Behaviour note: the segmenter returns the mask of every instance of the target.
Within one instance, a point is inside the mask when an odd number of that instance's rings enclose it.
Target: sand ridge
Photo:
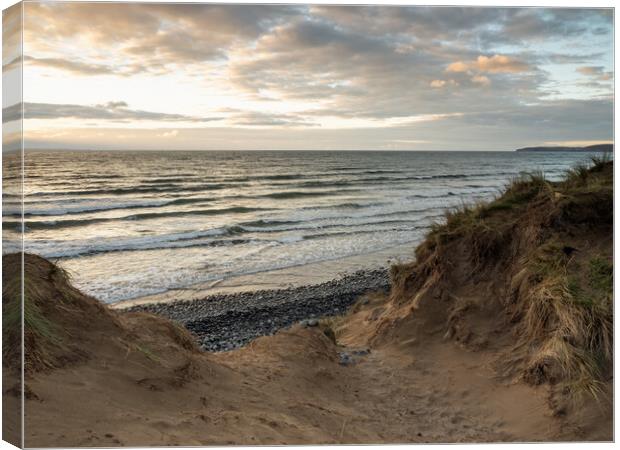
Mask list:
[[[85,363],[38,375],[28,380],[28,389],[34,395],[26,401],[27,446],[199,445],[458,442],[537,441],[608,438],[604,426],[593,424],[585,431],[576,429],[564,418],[556,417],[549,405],[549,389],[498,380],[489,364],[491,354],[484,352],[472,352],[442,338],[439,333],[428,334],[423,346],[412,338],[395,345],[371,346],[367,355],[352,358],[353,364],[343,366],[338,354],[368,348],[359,333],[359,326],[373,322],[374,299],[349,316],[338,346],[328,338],[321,327],[307,328],[298,325],[275,335],[257,339],[244,348],[230,352],[212,354],[184,349],[166,336],[159,319],[143,314],[129,314],[121,319],[128,329],[153,330],[140,338],[140,343],[122,353],[111,348]]]

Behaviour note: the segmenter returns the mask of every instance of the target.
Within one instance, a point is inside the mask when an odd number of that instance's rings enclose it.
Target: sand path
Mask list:
[[[490,366],[491,354],[466,350],[437,336],[429,336],[421,346],[405,339],[396,344],[377,346],[367,355],[355,357],[352,365],[341,366],[339,353],[360,349],[350,338],[347,346],[335,346],[319,328],[296,327],[273,336],[260,338],[243,349],[219,354],[182,354],[154,332],[152,340],[145,344],[153,354],[148,358],[140,351],[120,353],[111,349],[82,365],[38,375],[27,383],[36,397],[26,402],[28,435],[27,446],[200,445],[246,444],[377,443],[527,441],[577,439],[605,439],[605,427],[597,424],[594,415],[590,422],[581,420],[581,429],[572,426],[563,418],[554,417],[549,406],[549,387],[533,387],[520,383],[509,383],[496,378]]]

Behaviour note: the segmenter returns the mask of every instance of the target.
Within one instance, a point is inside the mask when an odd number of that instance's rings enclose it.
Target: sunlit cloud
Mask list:
[[[474,75],[471,79],[472,82],[478,84],[485,86],[487,86],[491,84],[491,83],[490,79],[486,76],[477,74],[479,75]]]
[[[175,129],[176,130],[172,130],[161,133],[160,136],[166,138],[173,138],[179,135],[179,131]]]
[[[606,71],[603,66],[583,66],[576,69],[580,74],[593,77],[600,81],[609,81],[613,80],[613,71]]]
[[[544,145],[555,146],[582,147],[601,144],[608,144],[613,142],[609,140],[571,140],[569,141],[548,141],[544,142]]]
[[[471,71],[488,73],[492,74],[499,73],[518,73],[527,71],[530,69],[527,64],[512,57],[501,55],[494,55],[490,57],[482,55],[480,55],[476,60],[464,62],[465,61],[459,61],[449,64],[446,70],[448,72],[467,72]]]

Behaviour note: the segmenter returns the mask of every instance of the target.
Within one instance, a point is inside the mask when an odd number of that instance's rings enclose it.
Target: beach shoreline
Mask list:
[[[306,284],[294,287],[214,294],[202,298],[154,303],[143,303],[118,309],[126,313],[139,312],[148,312],[170,319],[182,325],[194,334],[200,348],[206,351],[230,351],[244,346],[258,337],[272,335],[279,331],[301,322],[308,326],[316,326],[321,317],[342,315],[364,294],[389,291],[389,277],[387,268],[361,270],[343,275],[331,280],[316,284]]]
[[[365,294],[389,291],[389,268],[391,264],[412,257],[412,249],[400,246],[370,253],[233,277],[219,281],[199,284],[183,289],[175,289],[159,294],[118,302],[109,306],[122,312],[149,312],[176,321],[193,333],[200,348],[206,351],[230,351],[244,346],[258,337],[272,335],[299,322],[314,324],[322,317],[337,316],[345,313],[349,307]]]
[[[337,258],[250,273],[236,275],[225,278],[192,284],[182,288],[173,288],[161,293],[131,298],[107,304],[111,309],[124,310],[140,305],[169,303],[200,300],[208,297],[226,295],[233,295],[250,292],[288,289],[324,283],[361,271],[387,270],[392,264],[413,259],[413,250],[420,240],[415,239],[410,242],[376,251]]]

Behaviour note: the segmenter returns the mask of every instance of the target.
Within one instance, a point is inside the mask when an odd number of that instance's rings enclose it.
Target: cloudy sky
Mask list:
[[[19,9],[4,14],[4,80],[17,81],[23,69],[25,140],[29,147],[141,149],[314,149],[510,150],[527,145],[587,144],[612,140],[613,76],[613,15],[610,9],[477,8],[357,6],[64,3],[24,3],[24,62],[10,45],[18,41]],[[9,99],[4,102],[5,137],[16,127],[22,106]]]

